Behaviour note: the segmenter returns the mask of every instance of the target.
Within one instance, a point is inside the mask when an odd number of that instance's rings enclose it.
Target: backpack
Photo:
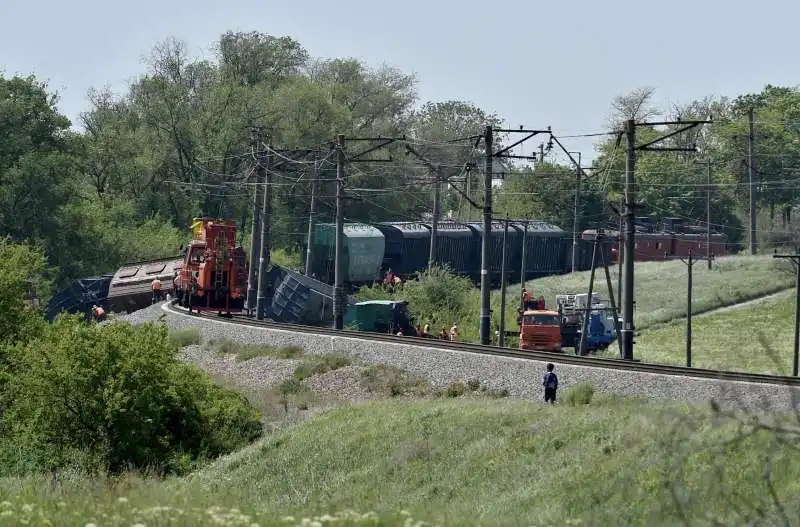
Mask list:
[[[546,374],[545,381],[545,387],[549,389],[555,389],[557,384],[557,378],[554,372],[549,372]]]

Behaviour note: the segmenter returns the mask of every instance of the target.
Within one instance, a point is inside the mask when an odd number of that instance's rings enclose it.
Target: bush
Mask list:
[[[581,383],[566,392],[565,397],[566,402],[570,406],[587,405],[591,403],[595,390],[589,383]]]
[[[127,324],[89,325],[75,316],[59,318],[54,324],[46,326],[40,337],[26,344],[19,344],[9,353],[12,370],[8,383],[9,405],[0,422],[0,431],[8,444],[25,444],[28,466],[42,469],[69,464],[82,455],[85,468],[100,467],[110,474],[128,468],[151,469],[161,474],[183,472],[195,464],[231,451],[260,436],[262,431],[258,413],[241,394],[214,385],[208,376],[195,367],[178,363],[177,352],[165,327],[148,324],[137,327]]]
[[[305,359],[294,371],[294,377],[298,380],[303,380],[314,375],[321,374],[347,366],[351,364],[350,358],[346,356],[337,354],[329,354],[331,355],[312,356]]]
[[[409,301],[409,313],[420,324],[430,323],[432,327],[431,331],[438,333],[437,326],[449,327],[454,322],[458,322],[461,328],[463,322],[474,319],[472,297],[475,287],[469,279],[452,274],[448,268],[435,266],[419,273],[415,279],[408,281],[393,295],[379,285],[361,288],[355,295],[359,301],[382,299],[401,299]],[[467,331],[467,338],[473,338],[476,330]],[[465,331],[463,327],[460,335],[465,339]]]
[[[423,378],[418,376],[412,375],[407,371],[395,366],[387,365],[371,365],[361,372],[361,383],[368,391],[376,393],[383,393],[393,397],[401,396],[409,393],[420,395],[425,393],[429,383]]]
[[[253,358],[260,357],[265,357],[279,359],[290,359],[299,357],[304,354],[304,350],[298,346],[290,346],[276,347],[265,344],[246,344],[238,343],[228,339],[210,342],[211,347],[218,353],[223,355],[230,354],[236,355],[239,361],[246,361]]]
[[[201,341],[201,334],[198,328],[185,328],[187,329],[178,330],[169,332],[169,341],[171,345],[181,348],[192,345],[198,345]]]
[[[464,395],[467,391],[467,387],[461,382],[451,382],[447,387],[445,391],[446,395],[453,398],[458,397]]]

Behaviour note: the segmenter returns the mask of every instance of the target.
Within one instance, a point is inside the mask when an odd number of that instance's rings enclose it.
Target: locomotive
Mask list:
[[[175,274],[173,282],[173,291],[179,305],[195,311],[214,311],[229,316],[244,309],[249,267],[244,249],[236,244],[236,223],[232,221],[204,217],[195,219],[191,227],[194,237],[187,247],[182,261]]]

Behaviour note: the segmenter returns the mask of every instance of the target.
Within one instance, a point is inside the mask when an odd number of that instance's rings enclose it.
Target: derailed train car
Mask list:
[[[152,292],[151,285],[154,279],[158,278],[162,284],[162,294],[173,293],[173,281],[182,262],[182,257],[171,257],[164,259],[154,260],[127,264],[114,273],[109,284],[106,309],[111,312],[124,312],[129,313],[148,306],[152,304]]]

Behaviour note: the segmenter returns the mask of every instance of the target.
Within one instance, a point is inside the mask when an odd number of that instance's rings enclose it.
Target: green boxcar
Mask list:
[[[383,234],[377,229],[371,226],[362,224],[344,224],[344,283],[361,283],[382,280],[381,266],[384,258],[385,246],[385,239]],[[317,224],[316,229],[314,256],[314,270],[318,279],[331,283],[334,277],[335,235],[335,224]]]

